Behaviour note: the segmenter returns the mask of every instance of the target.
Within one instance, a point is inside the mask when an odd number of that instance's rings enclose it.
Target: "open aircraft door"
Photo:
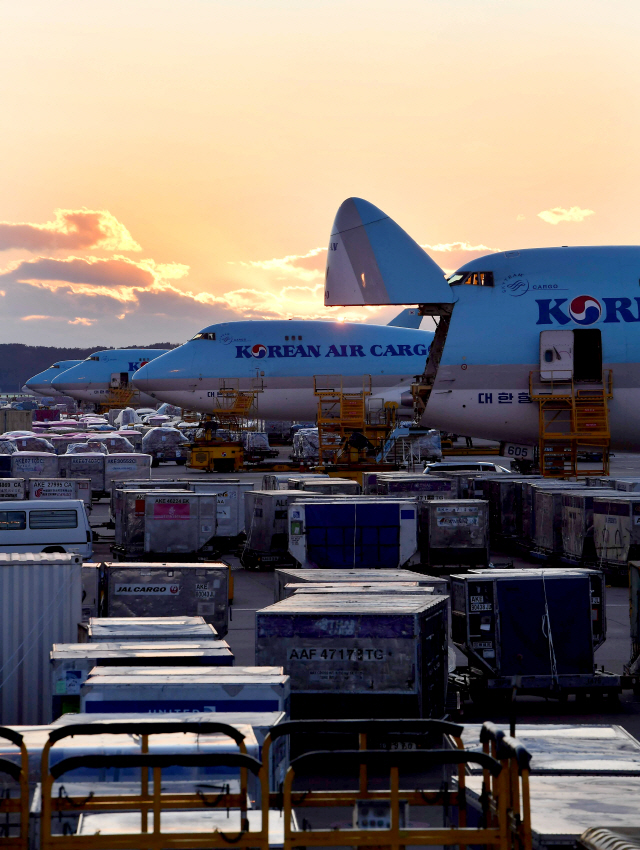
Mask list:
[[[110,383],[109,385],[111,389],[123,389],[129,386],[129,377],[128,372],[118,372],[116,373],[112,373],[110,377]]]
[[[540,380],[545,381],[569,381],[573,378],[574,362],[574,332],[570,330],[552,330],[540,332]]]

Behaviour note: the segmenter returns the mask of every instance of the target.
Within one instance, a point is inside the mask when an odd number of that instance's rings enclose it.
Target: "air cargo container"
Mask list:
[[[38,478],[30,478],[29,485],[29,500],[54,499],[77,499],[83,501],[87,510],[91,510],[92,489],[90,479],[50,478]]]
[[[141,479],[139,480],[115,480],[111,482],[110,499],[110,520],[115,521],[116,510],[115,507],[116,495],[118,490],[143,490],[147,491],[158,490],[172,491],[173,490],[184,490],[189,491],[191,482],[187,479]]]
[[[283,598],[288,598],[296,593],[351,594],[397,595],[404,593],[411,595],[418,593],[430,595],[448,595],[448,583],[446,579],[439,577],[423,576],[424,581],[402,582],[363,582],[292,582],[285,585]]]
[[[520,518],[522,510],[522,481],[538,481],[542,480],[540,476],[519,476],[508,474],[496,474],[477,479],[474,483],[476,488],[482,492],[482,497],[489,502],[491,534],[498,538],[515,538],[518,534],[521,523]]]
[[[545,569],[530,568],[519,570],[477,570],[466,575],[451,575],[452,641],[467,657],[476,682],[490,688],[512,688],[514,675],[522,677],[519,689],[523,692],[598,689],[613,683],[605,677],[597,678],[594,671],[594,652],[606,639],[606,617],[603,574],[595,570],[563,568]]]
[[[215,495],[217,504],[216,515],[217,519],[216,528],[216,538],[228,538],[235,541],[245,530],[245,503],[246,493],[254,490],[254,482],[241,481],[237,479],[222,479],[224,480],[198,481],[190,481],[190,488],[194,493]]]
[[[18,478],[23,478],[26,482],[33,477],[48,477],[55,478],[59,476],[59,460],[58,456],[52,453],[44,452],[18,452],[10,456],[11,470],[11,475],[5,477]]]
[[[87,679],[81,689],[81,704],[83,713],[149,713],[155,715],[166,713],[207,712],[252,712],[281,711],[289,715],[290,691],[290,680],[288,675],[271,671],[262,674],[258,668],[219,667],[217,672],[199,676],[172,674],[165,676],[97,676]]]
[[[302,568],[387,568],[396,569],[419,562],[418,541],[418,502],[414,499],[400,500],[366,497],[345,501],[330,501],[326,498],[315,502],[301,501],[288,506],[289,530],[289,553]]]
[[[593,533],[593,505],[596,494],[594,488],[586,488],[582,490],[562,491],[562,511],[561,522],[563,559],[573,562],[582,562],[595,563],[597,559]]]
[[[418,497],[423,500],[436,499],[434,500],[457,498],[456,483],[450,479],[427,475],[391,474],[384,473],[378,476],[377,485],[377,494],[399,498],[404,496],[413,497]]]
[[[90,618],[89,623],[78,628],[78,636],[81,642],[96,642],[101,643],[110,642],[166,640],[194,641],[211,640],[218,638],[217,632],[211,624],[207,624],[202,616],[173,616],[169,617],[108,617]]]
[[[447,598],[442,596],[411,598],[400,596],[384,599],[379,596],[296,594],[256,613],[256,663],[282,666],[291,677],[292,697],[293,718],[424,717],[442,717],[445,711],[447,678]]]
[[[233,666],[234,657],[227,643],[221,640],[183,641],[179,640],[169,641],[160,640],[144,642],[131,641],[123,642],[64,644],[54,644],[50,653],[52,708],[54,718],[65,712],[77,712],[80,708],[80,688],[93,668],[107,666],[111,669],[125,667],[171,666],[177,668],[193,666],[199,669],[203,666]]]
[[[0,691],[0,725],[28,725],[49,723],[51,718],[51,694],[48,660],[52,643],[70,642],[76,639],[78,624],[81,618],[82,557],[70,554],[2,554],[0,556],[0,667],[2,671]]]
[[[0,478],[0,501],[17,500],[22,500],[26,498],[26,493],[25,478]]]
[[[360,491],[360,486],[357,481],[344,478],[332,478],[322,479],[314,477],[312,478],[290,478],[288,482],[290,489],[299,490],[326,495],[337,495],[341,494],[352,495],[359,495]]]
[[[136,557],[146,553],[153,553],[164,556],[186,556],[200,552],[213,552],[213,539],[216,533],[217,507],[215,495],[199,494],[186,491],[174,491],[116,490],[115,509],[115,539],[114,552],[119,558]]]
[[[406,569],[324,569],[321,574],[315,569],[285,568],[277,568],[274,573],[274,603],[286,598],[285,588],[288,583],[316,583],[320,581],[333,584],[357,582],[361,583],[396,582],[410,582],[422,587],[431,586],[438,588],[440,593],[446,594],[447,580],[442,578],[436,578]]]
[[[105,562],[104,566],[105,586],[105,614],[111,617],[139,617],[188,616],[199,615],[214,626],[220,638],[227,634],[228,626],[228,590],[229,568],[226,564],[208,563],[135,563]]]
[[[473,565],[485,565],[489,563],[489,507],[486,501],[478,500],[453,500],[421,502],[419,506],[420,516],[420,543],[422,564],[437,566],[456,564]]]
[[[192,553],[213,551],[213,540],[217,531],[217,500],[215,495],[182,492],[171,495],[155,493],[144,493],[145,509],[144,553],[187,555]]]
[[[625,666],[625,672],[629,672],[632,675],[637,675],[640,671],[640,562],[629,561],[629,599],[630,621],[631,645],[631,657],[628,665]],[[637,693],[639,689],[637,687],[633,690]]]
[[[97,495],[105,491],[104,479],[105,455],[95,452],[81,454],[59,455],[59,477],[64,478],[71,478],[90,479],[92,492]]]
[[[640,491],[640,478],[618,478],[615,482],[615,490],[623,492],[636,492]]]
[[[599,564],[615,571],[626,571],[628,560],[637,560],[640,556],[640,493],[631,493],[603,491],[594,498],[594,541]]]
[[[288,552],[288,505],[303,499],[307,501],[313,500],[314,495],[298,490],[274,490],[249,491],[245,495],[245,518],[246,540],[241,562],[247,568],[272,567],[276,564],[294,562]]]
[[[110,494],[112,481],[151,478],[151,455],[139,453],[114,453],[104,456],[104,491]]]
[[[582,483],[557,480],[523,480],[521,486],[521,513],[519,539],[523,543],[528,546],[534,547],[537,532],[536,527],[536,506],[535,495],[538,490],[553,491],[584,489]]]
[[[263,476],[261,490],[286,490],[291,489],[290,480],[298,480],[303,478],[307,479],[328,479],[330,476],[326,474],[316,473],[294,473],[289,472],[285,473],[268,473]]]
[[[84,563],[82,569],[82,623],[88,623],[90,618],[100,616],[101,610],[101,565],[96,563]]]

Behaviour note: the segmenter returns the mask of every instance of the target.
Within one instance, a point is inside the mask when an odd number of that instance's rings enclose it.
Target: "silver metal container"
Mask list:
[[[582,490],[563,491],[562,496],[562,549],[564,557],[572,561],[595,563],[597,558],[595,547],[593,531],[593,504],[596,493],[595,488],[586,488]]]
[[[296,593],[347,594],[353,594],[396,595],[406,593],[413,596],[417,593],[432,595],[448,595],[448,581],[444,578],[439,577],[423,576],[424,581],[401,582],[383,581],[360,582],[356,581],[344,582],[292,582],[285,585],[283,598],[288,598]]]
[[[378,495],[387,495],[395,497],[406,496],[410,497],[417,496],[422,500],[439,499],[449,499],[457,497],[457,486],[454,480],[427,475],[391,474],[386,473],[378,476],[377,485]]]
[[[133,490],[114,489],[114,517],[115,529],[114,542],[118,552],[122,553],[127,557],[139,555],[144,552],[145,513],[146,507],[145,496],[146,492],[174,494],[176,490],[142,490],[138,488]]]
[[[29,485],[29,499],[33,500],[44,499],[78,499],[83,501],[86,508],[91,509],[92,488],[90,479],[68,478],[38,478],[30,478]]]
[[[97,676],[87,679],[81,689],[81,706],[85,713],[151,713],[155,715],[164,713],[207,712],[254,712],[281,711],[289,714],[290,684],[289,675],[271,672],[261,673],[258,668],[219,667],[216,672],[198,676],[182,675],[180,671],[164,676]]]
[[[288,509],[289,505],[302,499],[308,500],[313,499],[316,494],[310,494],[300,490],[273,490],[248,491],[245,495],[245,517],[246,539],[243,555],[243,564],[247,567],[273,564],[291,561],[288,551]]]
[[[326,474],[296,473],[270,473],[263,476],[261,490],[286,490],[291,489],[289,482],[291,479],[312,478],[327,479],[330,477]]]
[[[442,582],[446,583],[444,579],[437,579],[410,570],[396,569],[326,569],[320,572],[316,569],[284,568],[274,570],[274,603],[286,598],[285,588],[287,584],[316,583],[320,582],[333,584],[344,583],[390,583],[403,582],[416,583],[420,586],[433,586],[442,587]]]
[[[603,491],[594,497],[594,541],[599,565],[620,570],[626,570],[628,561],[640,559],[640,493],[628,493]]]
[[[104,477],[105,455],[96,452],[83,454],[59,455],[59,475],[63,478],[71,478],[90,479],[93,493],[101,493],[105,490]]]
[[[489,507],[486,501],[473,499],[461,500],[452,499],[444,501],[428,501],[420,503],[420,531],[421,563],[431,565],[446,565],[459,564],[464,565],[489,564]]]
[[[537,484],[532,487],[533,503],[533,536],[532,540],[533,546],[537,551],[549,555],[561,553],[563,548],[562,531],[562,504],[563,494],[580,488],[580,484],[576,486],[570,482],[558,482],[558,486],[549,486],[545,484]]]
[[[151,456],[146,454],[136,453],[115,453],[104,456],[104,489],[108,494],[111,489],[112,481],[123,480],[140,479],[145,478],[150,479],[151,475]]]
[[[366,496],[345,500],[324,498],[315,502],[303,500],[289,506],[289,553],[302,568],[383,568],[396,569],[419,562],[418,539],[418,501],[414,499],[398,499]]]
[[[357,481],[341,478],[332,478],[322,479],[314,477],[312,478],[299,478],[301,479],[290,478],[288,483],[291,489],[297,489],[306,492],[328,495],[346,494],[357,495],[360,493],[360,486]]]
[[[136,563],[105,562],[103,566],[105,579],[105,607],[107,616],[126,617],[201,616],[214,626],[219,636],[226,635],[228,628],[229,590],[229,568],[226,564],[210,563]]]
[[[539,479],[529,479],[521,481],[521,507],[519,540],[527,546],[533,546],[536,532],[535,493],[538,488],[547,490],[562,489],[567,490],[584,488],[582,484],[570,482]]]
[[[217,500],[215,495],[182,492],[169,495],[165,493],[149,492],[143,494],[145,504],[144,527],[144,553],[185,555],[202,551],[213,551],[212,541],[216,534],[217,526]]]
[[[124,668],[130,669],[133,664],[137,669],[153,666],[168,666],[182,668],[193,665],[196,670],[204,666],[233,666],[234,657],[227,643],[222,640],[182,641],[158,641],[144,642],[129,641],[125,642],[65,644],[55,644],[50,653],[52,708],[54,718],[68,711],[80,711],[80,687],[95,667]]]
[[[49,477],[56,478],[59,474],[59,460],[58,456],[52,453],[42,452],[17,452],[11,456],[11,478],[23,478],[26,482],[33,477]]]
[[[246,493],[254,490],[254,483],[235,479],[216,480],[207,481],[190,481],[190,488],[194,493],[215,495],[217,504],[216,515],[216,537],[236,538],[245,531],[245,503]]]
[[[82,623],[88,623],[90,618],[99,616],[100,612],[100,598],[101,568],[99,564],[93,563],[85,563],[82,567]]]
[[[25,478],[0,478],[0,501],[15,500],[24,500],[26,496]]]
[[[282,665],[292,679],[292,717],[442,717],[445,707],[448,672],[447,655],[447,598],[442,596],[419,597],[396,596],[385,599],[377,595],[328,595],[296,594],[256,613],[256,663]]]
[[[165,641],[169,640],[185,642],[208,640],[214,640],[218,638],[217,632],[211,624],[207,624],[202,616],[175,616],[171,617],[107,617],[91,618],[88,624],[78,629],[79,642],[97,643],[135,641],[139,643],[143,641]]]
[[[74,641],[81,616],[82,562],[81,556],[66,554],[10,554],[0,553],[0,725],[23,725],[48,723],[51,718],[51,695],[48,662],[49,651],[53,643]]]
[[[147,491],[160,489],[165,491],[178,490],[190,491],[190,480],[186,479],[175,480],[173,479],[142,479],[138,480],[114,480],[111,482],[110,499],[110,517],[112,521],[115,521],[116,512],[115,505],[117,490],[143,490]]]

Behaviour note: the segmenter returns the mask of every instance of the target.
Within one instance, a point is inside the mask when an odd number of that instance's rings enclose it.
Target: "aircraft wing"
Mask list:
[[[440,303],[453,303],[453,297],[442,270],[410,236],[382,211],[368,202],[358,198],[349,198],[340,206],[333,227],[328,250],[325,289],[325,305],[329,306]]]

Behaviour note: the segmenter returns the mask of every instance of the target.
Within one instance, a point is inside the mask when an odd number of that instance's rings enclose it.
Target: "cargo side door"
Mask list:
[[[574,336],[572,330],[552,330],[540,332],[540,380],[545,381],[569,381],[573,378],[574,360]]]

